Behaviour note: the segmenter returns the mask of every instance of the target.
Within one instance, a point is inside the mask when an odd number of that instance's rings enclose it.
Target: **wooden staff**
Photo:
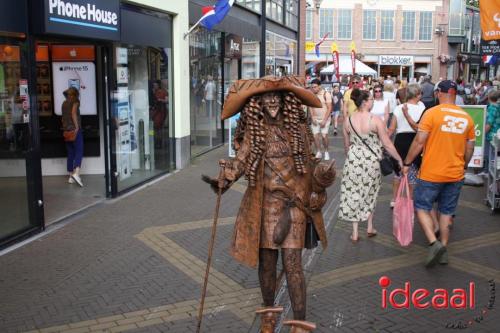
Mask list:
[[[205,300],[210,269],[216,233],[216,228],[218,220],[219,210],[221,198],[223,192],[224,182],[225,181],[224,164],[221,162],[219,176],[217,181],[218,183],[218,189],[216,205],[215,209],[210,242],[209,243],[209,248],[206,269],[204,280],[204,286],[203,284],[202,294],[199,307],[197,328],[196,332],[199,333],[201,330],[201,326],[203,315],[204,304]]]

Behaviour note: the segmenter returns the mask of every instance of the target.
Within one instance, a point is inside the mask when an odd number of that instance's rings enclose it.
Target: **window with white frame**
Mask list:
[[[337,38],[340,39],[352,39],[352,10],[348,9],[339,9],[338,12],[338,17]]]
[[[313,15],[313,11],[311,10],[306,10],[306,27],[305,25],[306,30],[306,34],[305,38],[310,41],[313,37]]]
[[[329,34],[327,38],[329,39],[333,39],[333,32],[334,34],[333,25],[333,9],[320,9],[319,31],[319,38],[323,38],[323,35],[324,37],[326,33],[330,33]]]
[[[392,10],[381,10],[381,28],[380,39],[383,40],[394,40],[394,11]]]
[[[236,0],[237,3],[241,5],[256,11],[259,12],[261,11],[261,4],[262,0]]]
[[[377,27],[376,16],[376,11],[374,10],[363,10],[363,39],[366,40],[376,40]]]
[[[285,14],[285,25],[290,28],[294,30],[297,30],[298,26],[298,15],[299,1],[297,0],[285,0],[285,4],[284,8]]]
[[[415,40],[415,33],[416,17],[416,13],[412,11],[403,11],[403,15],[402,34],[402,40],[409,41]]]
[[[419,41],[431,41],[432,39],[432,30],[433,26],[432,21],[432,12],[420,12],[419,36]]]

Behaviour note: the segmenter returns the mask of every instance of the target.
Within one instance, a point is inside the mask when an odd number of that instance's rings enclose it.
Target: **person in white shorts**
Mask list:
[[[323,158],[328,161],[330,158],[328,150],[328,132],[331,121],[332,105],[332,98],[331,94],[322,88],[320,80],[316,79],[311,81],[311,89],[322,102],[322,108],[309,108],[312,122],[311,127],[315,142],[316,152],[316,158]],[[324,156],[322,152],[322,145],[324,150]]]

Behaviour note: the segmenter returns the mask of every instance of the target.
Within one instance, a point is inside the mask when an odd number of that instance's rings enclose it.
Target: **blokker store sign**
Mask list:
[[[44,0],[45,24],[45,33],[51,33],[102,39],[116,40],[120,40],[120,13],[119,0],[108,0],[104,1],[100,0],[70,0],[66,1],[60,0]]]
[[[379,56],[379,64],[382,65],[386,65],[405,66],[412,66],[414,62],[414,60],[413,56],[400,56],[386,55],[383,55]]]

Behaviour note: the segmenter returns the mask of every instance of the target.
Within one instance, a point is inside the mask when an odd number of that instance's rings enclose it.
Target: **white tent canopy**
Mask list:
[[[350,56],[339,56],[339,60],[340,74],[352,74],[352,65]],[[356,59],[356,66],[355,70],[356,74],[361,75],[371,75],[376,76],[378,72],[371,68],[362,62]],[[334,74],[334,65],[332,64],[320,70],[320,74]]]

